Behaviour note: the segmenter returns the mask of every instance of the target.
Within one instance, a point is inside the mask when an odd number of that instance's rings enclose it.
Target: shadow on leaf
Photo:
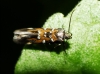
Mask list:
[[[25,45],[24,49],[29,50],[39,50],[52,52],[56,52],[58,54],[63,51],[66,51],[69,47],[70,49],[70,44],[68,42],[64,42],[60,43],[62,45],[58,45],[59,43],[57,41],[56,43],[52,43],[48,44],[50,43],[42,44],[43,43],[37,44]]]

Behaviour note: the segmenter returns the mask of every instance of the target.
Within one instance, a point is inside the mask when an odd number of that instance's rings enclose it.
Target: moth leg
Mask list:
[[[61,43],[57,44],[56,42],[56,46],[53,48],[59,47],[57,46],[61,46]]]
[[[64,42],[62,42],[63,49],[66,54],[66,43]]]

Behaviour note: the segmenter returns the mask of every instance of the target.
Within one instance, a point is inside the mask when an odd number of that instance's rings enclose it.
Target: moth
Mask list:
[[[70,33],[66,33],[64,29],[62,28],[53,29],[51,28],[22,28],[24,29],[19,29],[14,31],[14,35],[13,40],[15,43],[23,44],[27,44],[40,43],[50,43],[55,42],[53,43],[59,42],[63,42],[66,38],[67,40],[73,38],[71,36],[73,35]]]
[[[69,29],[68,27],[68,32],[64,32],[66,31],[62,28],[52,29],[54,28],[24,28],[15,30],[14,33],[13,41],[16,43],[21,44],[33,44],[36,43],[34,44],[38,43],[36,44],[41,43],[57,43],[58,42],[60,46],[61,41],[62,42],[64,42],[65,38],[67,40],[72,38],[72,33],[70,33],[70,26],[71,18],[70,16]],[[72,17],[72,14],[71,15]]]

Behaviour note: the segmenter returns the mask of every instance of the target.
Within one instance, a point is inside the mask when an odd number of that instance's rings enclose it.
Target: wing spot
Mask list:
[[[42,43],[45,43],[45,40],[43,40]]]

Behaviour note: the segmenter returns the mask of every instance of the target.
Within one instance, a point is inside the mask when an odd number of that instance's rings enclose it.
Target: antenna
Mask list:
[[[71,14],[69,22],[68,33],[70,33],[70,30],[71,18],[74,11],[74,9]]]

